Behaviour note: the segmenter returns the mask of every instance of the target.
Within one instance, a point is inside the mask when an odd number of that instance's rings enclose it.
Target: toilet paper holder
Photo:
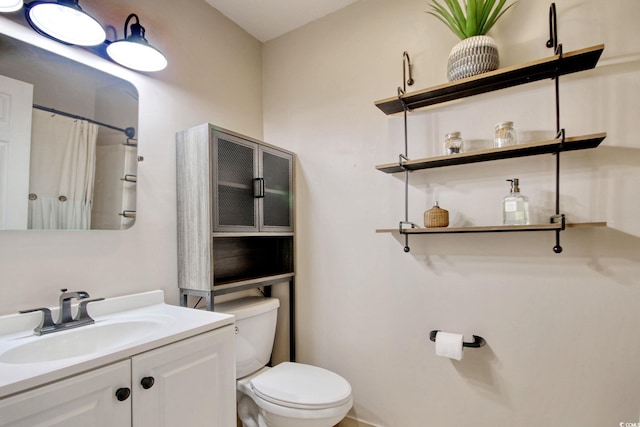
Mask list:
[[[472,335],[474,340],[473,342],[463,342],[463,347],[475,348],[479,348],[485,345],[486,345],[486,343],[485,339],[481,337],[476,335]],[[436,341],[436,336],[438,332],[441,332],[438,330],[434,330],[430,332],[430,340],[434,342]]]

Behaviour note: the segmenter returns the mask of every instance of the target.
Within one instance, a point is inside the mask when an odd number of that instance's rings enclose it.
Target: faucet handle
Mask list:
[[[74,320],[89,320],[93,321],[93,319],[89,316],[87,308],[88,303],[104,300],[104,298],[95,298],[97,299],[86,300],[86,299],[81,301],[78,306],[78,311],[76,316]]]
[[[66,288],[62,288],[59,290],[63,293],[59,296],[61,301],[65,299],[74,298],[79,299],[77,300],[89,298],[91,296],[85,291],[78,291],[66,292],[69,290]]]
[[[26,310],[19,311],[20,314],[24,314],[39,311],[43,313],[42,319],[40,325],[35,328],[34,331],[37,335],[41,335],[42,331],[45,331],[50,329],[55,328],[56,325],[52,318],[51,310],[48,308],[41,307],[43,308],[38,308]]]

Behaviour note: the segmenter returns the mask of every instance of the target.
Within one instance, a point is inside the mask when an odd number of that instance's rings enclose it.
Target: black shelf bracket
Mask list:
[[[400,154],[399,157],[399,165],[404,171],[405,177],[405,210],[404,221],[400,221],[399,230],[402,234],[403,228],[403,224],[410,224],[413,228],[413,224],[409,223],[408,216],[408,201],[409,179],[409,170],[403,166],[403,161],[408,161],[408,131],[407,114],[410,109],[405,102],[402,96],[406,94],[406,87],[414,84],[414,81],[412,77],[412,66],[408,52],[404,50],[403,55],[403,87],[398,87],[397,91],[399,100],[403,108],[404,122],[404,155]],[[409,241],[409,236],[404,234],[405,238],[404,251],[406,253],[410,252]],[[409,77],[407,80],[407,69]]]
[[[412,77],[412,66],[410,58],[408,52],[404,50],[403,55],[403,84],[405,94],[406,92],[406,85],[410,86],[414,84],[414,80]],[[408,80],[406,75],[408,72]]]
[[[557,21],[557,16],[555,3],[552,3],[549,10],[549,33],[550,37],[546,44],[547,48],[553,48],[556,53],[558,46]]]
[[[555,238],[556,242],[553,250],[557,255],[564,250],[560,244],[560,232],[565,229],[565,217],[560,212],[560,149],[555,153],[556,161],[555,194],[555,216],[551,218],[553,223],[555,218],[561,218],[562,224],[562,228],[555,231]],[[556,7],[555,3],[551,3],[549,10],[549,39],[546,44],[547,47],[553,49],[555,54],[559,56],[561,62],[563,58],[563,48],[561,43],[559,43],[558,32]],[[559,81],[560,75],[559,69],[557,69],[554,78],[553,76],[555,87],[555,108],[556,130],[556,138],[561,138],[560,148],[564,147],[565,137],[565,129],[561,128],[560,95]]]

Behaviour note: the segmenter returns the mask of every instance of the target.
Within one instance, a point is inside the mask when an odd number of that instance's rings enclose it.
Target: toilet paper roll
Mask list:
[[[436,336],[435,345],[436,355],[457,360],[461,360],[463,356],[463,334],[458,334],[439,331]]]

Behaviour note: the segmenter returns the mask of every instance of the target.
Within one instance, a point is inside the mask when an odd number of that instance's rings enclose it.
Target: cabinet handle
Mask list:
[[[265,195],[265,185],[264,178],[255,178],[254,181],[253,185],[254,197],[257,198],[263,198]]]
[[[124,401],[128,399],[132,391],[128,388],[120,388],[116,390],[115,395],[118,401]]]
[[[143,378],[142,378],[140,383],[144,390],[149,389],[154,385],[155,381],[153,377],[145,377]]]

